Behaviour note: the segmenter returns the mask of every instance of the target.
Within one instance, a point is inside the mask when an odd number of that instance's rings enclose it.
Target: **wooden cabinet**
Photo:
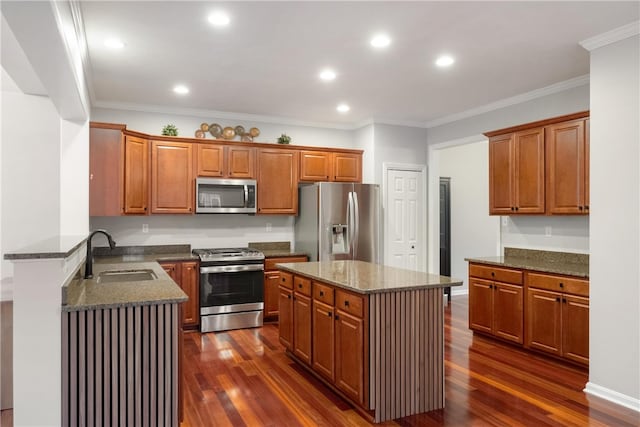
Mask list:
[[[149,154],[148,141],[142,138],[133,136],[126,136],[125,141],[124,168],[124,214],[148,214],[148,186]]]
[[[292,274],[280,271],[279,301],[279,339],[288,351],[293,351],[293,341],[294,337],[293,326],[293,276]]]
[[[585,120],[574,120],[545,127],[546,139],[547,200],[547,211],[552,214],[588,214],[588,196],[589,162]]]
[[[152,141],[151,160],[151,189],[152,213],[175,214],[192,214],[194,209],[193,199],[194,189],[192,144],[176,142]]]
[[[200,314],[199,311],[199,265],[198,261],[186,261],[178,262],[161,262],[160,264],[165,271],[181,288],[187,295],[189,299],[182,305],[182,327],[185,329],[197,329],[199,325]]]
[[[312,323],[313,327],[312,334],[313,340],[312,345],[313,351],[312,368],[332,382],[335,380],[335,322],[334,318],[335,312],[333,304],[327,304],[318,300],[314,299],[313,304],[313,314]]]
[[[294,290],[294,332],[293,353],[299,358],[307,364],[311,364],[311,344],[312,339],[311,334],[311,319],[312,315],[311,308],[311,298],[300,293]]]
[[[255,150],[253,147],[237,146],[231,146],[219,144],[203,144],[197,144],[197,153],[196,158],[197,162],[197,176],[212,177],[239,178],[255,178]]]
[[[490,215],[543,214],[551,215],[560,214],[589,214],[589,111],[577,113],[495,131],[484,133],[489,139],[489,179]]]
[[[361,182],[362,178],[362,155],[354,153],[300,150],[300,181],[311,181],[309,182],[322,181],[355,182]]]
[[[529,130],[492,137],[489,142],[490,198],[490,215],[528,214],[545,213],[544,196],[545,185],[544,176],[544,131],[542,127]]]
[[[124,165],[124,137],[122,132],[126,126],[119,125],[91,122],[90,124],[89,169],[89,216],[118,216],[123,213]]]
[[[265,259],[264,282],[264,310],[263,317],[265,321],[277,320],[279,312],[279,303],[280,293],[279,289],[280,275],[275,264],[282,263],[305,262],[309,259],[305,256],[289,256],[287,257],[268,257]]]
[[[588,365],[589,358],[589,313],[588,282],[581,280],[564,276],[536,273],[527,273],[526,277],[527,291],[527,332],[526,347],[538,350],[583,364]]]
[[[364,320],[339,309],[336,312],[335,346],[336,354],[335,360],[336,362],[335,382],[337,387],[349,397],[360,404],[364,403]]]
[[[505,340],[522,344],[524,337],[523,319],[524,315],[523,307],[524,303],[523,299],[524,295],[522,284],[522,271],[469,264],[469,327],[474,330],[495,336]],[[498,279],[509,279],[511,283],[502,282]],[[494,279],[486,279],[490,276]]]
[[[298,208],[298,151],[294,150],[272,149],[258,149],[257,178],[258,184],[257,193],[257,214],[297,214]]]

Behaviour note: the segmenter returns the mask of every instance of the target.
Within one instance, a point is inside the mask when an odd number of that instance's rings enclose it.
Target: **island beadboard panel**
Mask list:
[[[370,408],[375,411],[374,419],[375,423],[444,408],[444,342],[443,333],[444,323],[443,288],[437,288],[389,293],[378,293],[369,295],[369,336],[370,372],[369,389]]]
[[[180,317],[178,304],[163,304],[78,311],[62,311],[62,425],[159,425],[174,426],[179,424],[179,350],[178,343],[181,338],[178,329]]]

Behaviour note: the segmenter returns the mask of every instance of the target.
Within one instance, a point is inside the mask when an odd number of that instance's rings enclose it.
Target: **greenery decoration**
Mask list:
[[[281,144],[289,144],[291,140],[291,137],[283,133],[277,140],[278,143]]]
[[[169,136],[178,136],[178,129],[172,124],[168,124],[162,128],[162,135]]]

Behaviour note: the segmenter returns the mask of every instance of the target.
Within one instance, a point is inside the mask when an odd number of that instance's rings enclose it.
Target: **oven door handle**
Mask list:
[[[263,264],[249,264],[247,265],[234,265],[220,266],[216,266],[200,267],[200,273],[232,273],[236,272],[259,271],[265,270]]]

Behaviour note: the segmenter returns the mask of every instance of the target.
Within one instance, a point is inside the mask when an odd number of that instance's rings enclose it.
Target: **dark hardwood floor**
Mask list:
[[[451,303],[445,310],[445,345],[446,409],[399,419],[382,425],[410,426],[640,426],[640,414],[594,397],[587,397],[582,391],[588,379],[588,371],[540,356],[532,355],[517,348],[471,334],[467,327],[467,297],[453,297]],[[188,333],[184,335],[185,417],[182,427],[210,426],[362,426],[371,425],[341,399],[285,355],[278,341],[277,325],[267,325],[263,328],[240,330],[222,333]],[[0,425],[7,427],[13,425],[11,411],[2,411]]]
[[[421,426],[640,426],[640,417],[638,413],[594,397],[587,398],[582,391],[588,379],[586,370],[525,352],[515,347],[471,334],[467,327],[467,297],[454,297],[446,310],[445,349],[446,409],[399,419],[382,425]],[[278,341],[277,325],[267,325],[262,328],[203,334],[193,333],[185,334],[184,355],[185,387],[185,419],[182,426],[359,426],[371,425],[344,401],[285,355]]]

